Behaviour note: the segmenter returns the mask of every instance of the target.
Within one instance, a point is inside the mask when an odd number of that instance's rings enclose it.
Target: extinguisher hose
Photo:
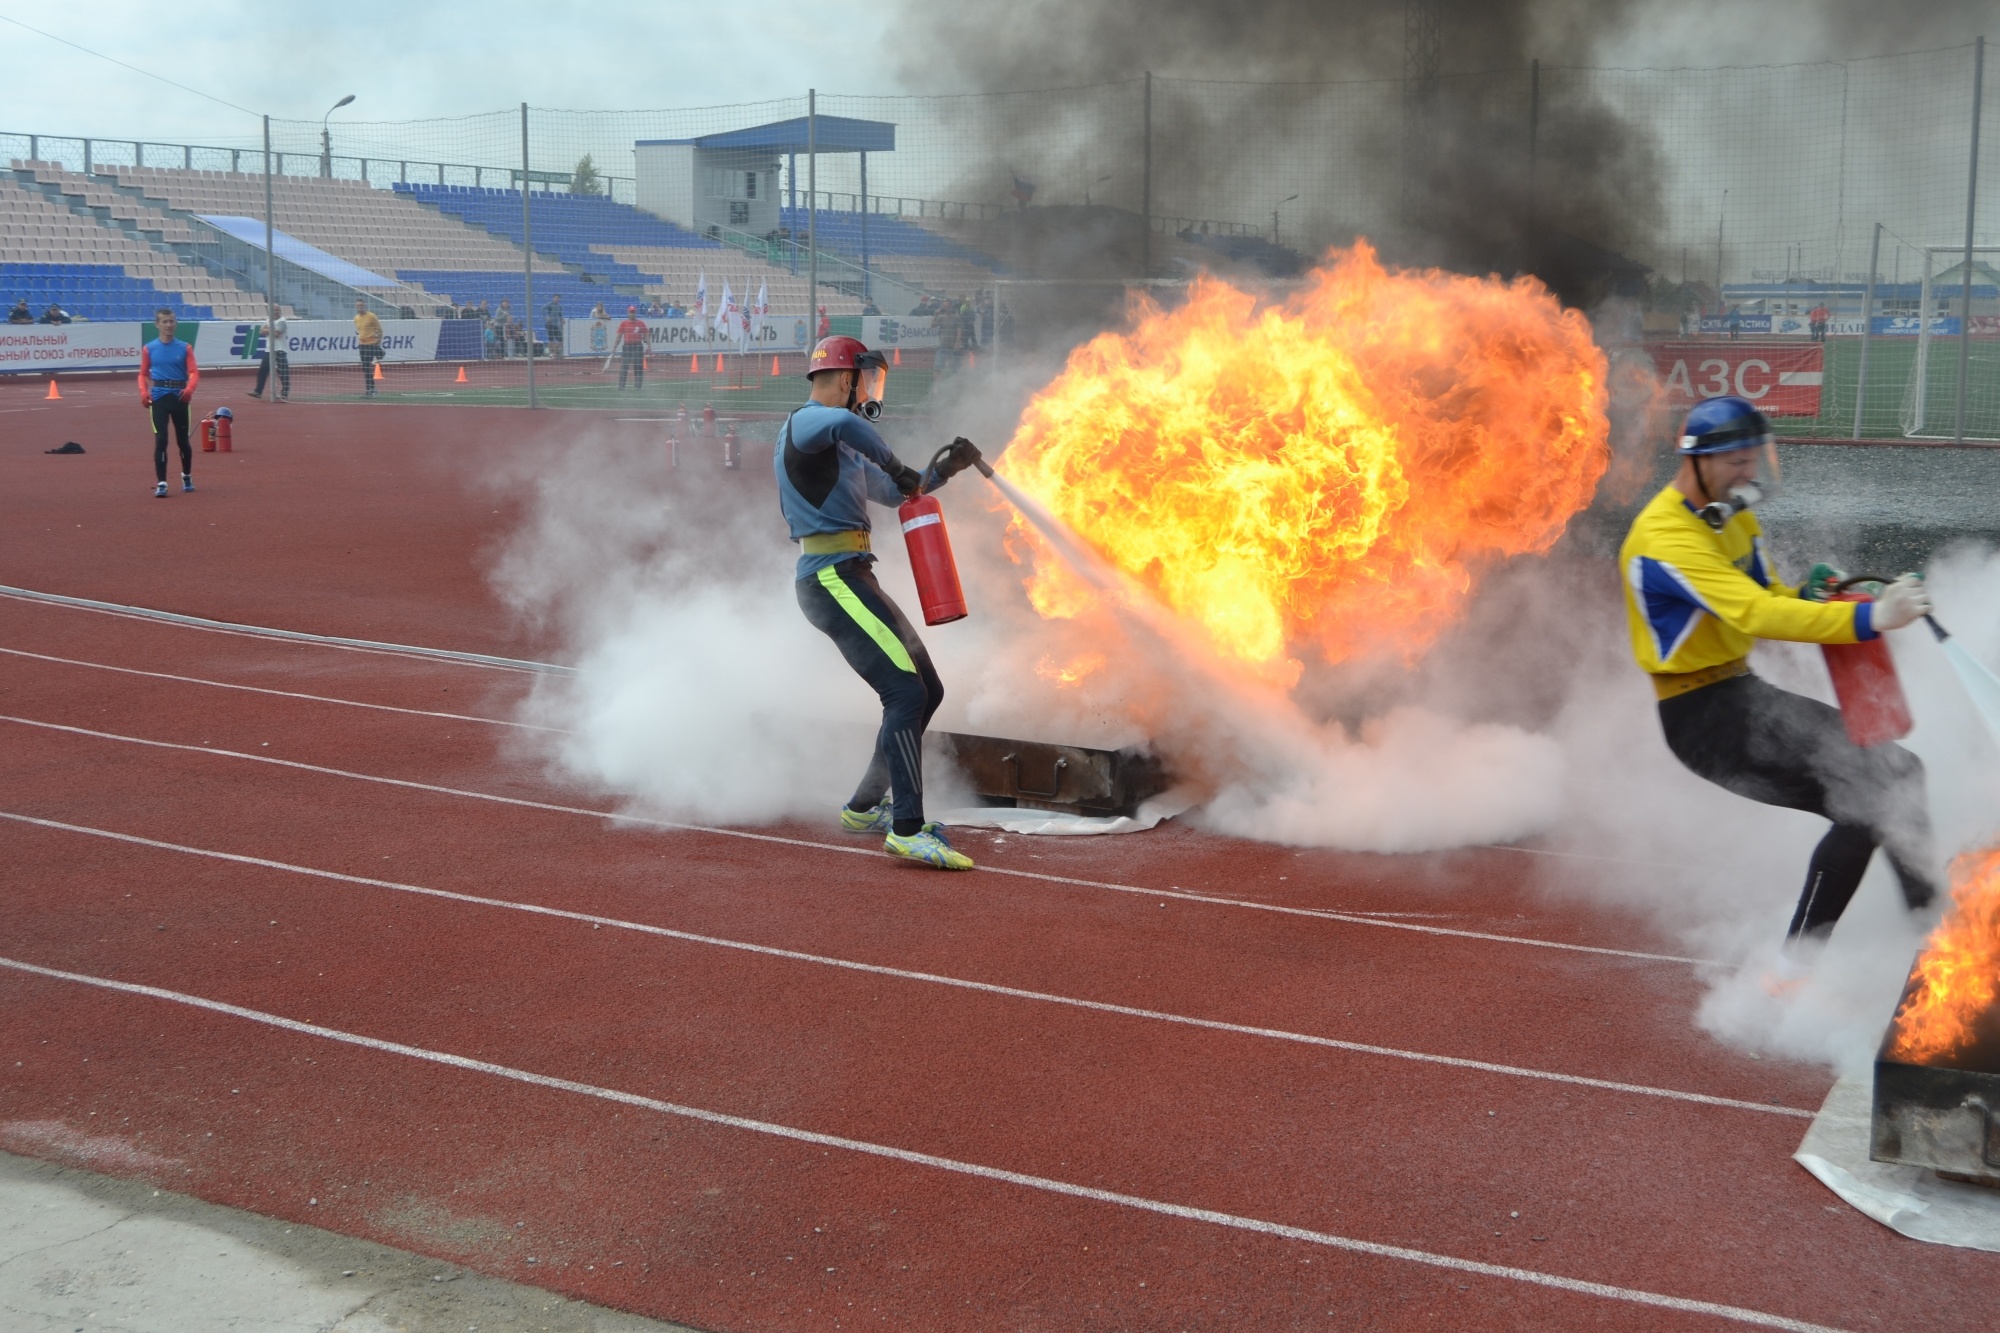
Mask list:
[[[1886,584],[1892,580],[1873,575],[1858,575],[1846,579],[1835,585],[1833,592],[1837,594],[1857,585],[1868,583]],[[1941,643],[1950,637],[1949,632],[1930,614],[1926,614],[1923,618],[1933,633],[1937,641]]]

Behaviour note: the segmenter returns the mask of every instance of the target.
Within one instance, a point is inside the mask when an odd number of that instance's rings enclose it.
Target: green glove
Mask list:
[[[1830,601],[1838,584],[1847,577],[1843,572],[1829,564],[1822,562],[1814,565],[1800,591],[1799,595],[1802,599],[1817,602]]]

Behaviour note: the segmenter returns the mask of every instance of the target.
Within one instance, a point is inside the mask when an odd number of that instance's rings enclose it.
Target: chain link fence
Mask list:
[[[1006,363],[1010,347],[1061,345],[1120,318],[1135,287],[1162,301],[1203,270],[1278,291],[1329,248],[1367,239],[1392,261],[1537,274],[1596,318],[1603,341],[1652,356],[1669,396],[1756,390],[1789,435],[2000,438],[2000,140],[1976,83],[1983,50],[1969,46],[1845,62],[1678,71],[1537,66],[1408,80],[1257,84],[1135,76],[1103,85],[943,97],[805,96],[675,111],[514,110],[417,122],[275,121],[239,142],[202,146],[3,134],[10,219],[7,277],[62,247],[29,246],[55,208],[149,252],[159,290],[209,291],[212,319],[232,321],[231,354],[255,360],[265,348],[253,313],[269,293],[291,316],[285,346],[295,396],[383,395],[421,401],[776,410],[795,399],[802,355],[820,330],[853,332],[893,350],[902,374],[897,403],[919,405],[933,379]],[[384,353],[364,366],[353,325],[356,306],[384,321]]]

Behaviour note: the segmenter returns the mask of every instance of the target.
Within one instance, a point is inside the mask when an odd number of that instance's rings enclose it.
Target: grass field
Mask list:
[[[1785,433],[1852,438],[1889,438],[1905,436],[1902,418],[1918,348],[1914,338],[1877,338],[1870,345],[1864,419],[1856,430],[1855,411],[1859,379],[1861,345],[1859,339],[1834,339],[1826,344],[1825,378],[1820,416],[1813,418],[1784,418],[1778,423]],[[2000,438],[2000,343],[1975,340],[1969,354],[1966,435],[1976,438]],[[1926,420],[1918,435],[1950,437],[1954,433],[1959,351],[1958,340],[1941,338],[1933,340],[1929,356]]]

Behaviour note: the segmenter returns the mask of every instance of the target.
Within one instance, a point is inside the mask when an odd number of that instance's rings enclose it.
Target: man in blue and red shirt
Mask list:
[[[621,354],[619,388],[624,390],[629,374],[633,381],[635,390],[643,391],[646,346],[648,334],[647,326],[638,316],[638,307],[628,306],[626,317],[617,327],[616,336]]]
[[[191,345],[176,338],[176,315],[168,308],[156,311],[157,338],[141,347],[138,381],[142,405],[149,414],[155,437],[156,498],[168,497],[167,470],[168,428],[170,423],[176,434],[181,462],[183,492],[194,491],[191,476],[192,453],[189,437],[189,407],[200,376]]]

